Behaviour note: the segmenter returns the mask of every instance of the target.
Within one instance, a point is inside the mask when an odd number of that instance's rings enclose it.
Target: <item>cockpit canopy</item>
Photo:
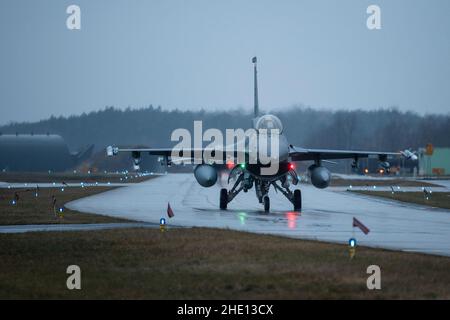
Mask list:
[[[283,130],[283,126],[281,120],[277,117],[273,115],[264,115],[259,118],[258,119],[255,126],[258,131],[262,129],[266,129],[269,134],[271,129],[278,129],[280,134],[281,134]]]

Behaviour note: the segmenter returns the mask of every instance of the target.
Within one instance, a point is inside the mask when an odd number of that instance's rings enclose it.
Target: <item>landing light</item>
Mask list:
[[[160,221],[160,225],[165,225],[166,223],[166,222],[165,218],[161,218]]]
[[[350,238],[349,241],[349,246],[352,247],[356,247],[356,239],[354,238]]]

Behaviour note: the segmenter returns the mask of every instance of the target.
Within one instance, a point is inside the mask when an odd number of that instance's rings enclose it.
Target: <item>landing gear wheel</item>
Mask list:
[[[268,196],[264,196],[263,200],[264,206],[264,210],[265,212],[269,212],[270,208],[270,198]]]
[[[294,211],[301,211],[302,207],[302,201],[301,194],[301,190],[297,189],[295,190],[294,191],[293,201],[294,207]]]
[[[228,197],[228,193],[227,189],[223,188],[220,191],[220,209],[224,210],[227,209]]]

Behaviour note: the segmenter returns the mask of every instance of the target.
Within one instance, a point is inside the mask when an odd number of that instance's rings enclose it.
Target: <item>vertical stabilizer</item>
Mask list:
[[[259,115],[258,93],[257,78],[257,58],[256,56],[252,58],[252,62],[254,65],[254,116],[256,119]]]

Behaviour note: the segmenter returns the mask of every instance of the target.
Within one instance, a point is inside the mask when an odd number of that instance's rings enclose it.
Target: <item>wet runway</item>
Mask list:
[[[265,214],[257,200],[253,189],[246,193],[241,192],[229,205],[229,210],[223,211],[218,209],[219,199],[219,187],[203,188],[197,184],[192,174],[172,174],[74,201],[66,205],[70,209],[155,223],[162,217],[166,217],[167,203],[169,202],[176,216],[168,221],[169,225],[227,228],[244,231],[279,235],[295,238],[314,239],[331,242],[346,243],[350,237],[355,236],[359,245],[420,252],[450,256],[450,210],[418,206],[328,189],[320,190],[308,185],[301,185],[303,197],[303,209],[301,213],[291,212],[292,205],[282,195],[271,190],[271,213]],[[367,236],[358,229],[353,231],[352,224],[353,216],[363,222],[371,231]]]

